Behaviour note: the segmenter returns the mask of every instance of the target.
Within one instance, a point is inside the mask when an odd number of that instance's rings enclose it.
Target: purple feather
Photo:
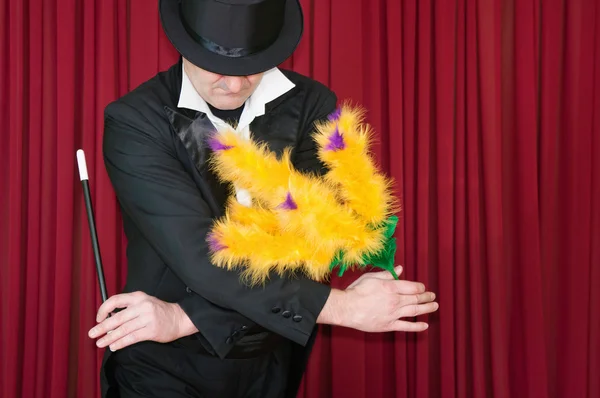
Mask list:
[[[286,200],[278,206],[278,208],[286,210],[295,210],[297,209],[297,205],[295,201],[293,199],[290,192],[288,192],[286,196]]]
[[[208,245],[211,252],[217,252],[228,248],[228,247],[218,240],[214,233],[210,233],[207,238]]]
[[[340,150],[345,148],[345,143],[344,139],[342,135],[339,131],[339,129],[336,125],[336,128],[334,132],[330,135],[328,144],[325,146],[325,150],[330,151],[335,151]]]
[[[217,137],[213,136],[208,140],[208,143],[213,152],[227,150],[228,150],[234,147],[232,146],[223,144]]]
[[[338,107],[337,109],[328,116],[328,120],[331,121],[336,121],[340,118],[341,114],[341,107]]]

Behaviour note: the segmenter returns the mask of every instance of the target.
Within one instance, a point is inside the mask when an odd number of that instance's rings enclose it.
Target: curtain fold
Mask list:
[[[457,397],[600,398],[600,101],[600,2],[593,0],[302,0],[305,17],[304,38],[292,58],[281,65],[319,80],[336,91],[340,99],[364,107],[377,139],[372,149],[382,169],[395,179],[395,192],[401,200],[397,258],[406,279],[422,281],[437,294],[441,310],[427,318],[431,328],[422,334],[367,334],[343,328],[322,327],[299,396],[317,397]],[[126,242],[121,229],[119,209],[102,161],[103,108],[110,102],[176,62],[177,54],[162,32],[155,0],[4,0],[0,4],[0,118],[5,129],[0,133],[0,353],[0,397],[99,397],[98,375],[102,354],[87,336],[101,301],[75,158],[76,149],[85,149],[108,291],[117,294],[126,279]],[[333,287],[344,288],[359,275],[352,273],[332,280]]]

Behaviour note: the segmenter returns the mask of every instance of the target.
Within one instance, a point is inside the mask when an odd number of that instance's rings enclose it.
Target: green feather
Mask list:
[[[386,228],[384,232],[384,236],[387,238],[392,238],[395,232],[395,230],[397,226],[398,221],[398,217],[394,215],[388,218],[384,224],[385,229]]]
[[[394,269],[395,254],[397,249],[396,240],[393,236],[398,222],[398,217],[394,215],[373,229],[385,228],[383,234],[385,238],[383,248],[379,252],[366,254],[361,260],[358,265],[361,267],[365,267],[369,265],[378,268],[389,271],[393,275],[395,279],[399,279]],[[339,251],[330,264],[329,269],[332,270],[339,266],[338,276],[343,276],[344,272],[350,268],[354,264],[350,264],[343,261],[344,255],[344,251]]]
[[[395,279],[400,279],[395,272],[394,267],[395,255],[397,246],[396,245],[396,238],[388,238],[385,242],[382,250],[376,253],[367,255],[368,256],[363,257],[363,263],[370,264],[374,267],[391,272]]]

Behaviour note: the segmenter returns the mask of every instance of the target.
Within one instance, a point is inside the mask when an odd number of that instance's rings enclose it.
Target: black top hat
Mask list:
[[[299,42],[303,31],[303,14],[298,0],[159,0],[160,15],[164,31],[171,42],[181,55],[192,63],[201,68],[218,74],[236,76],[260,73],[275,67],[287,59],[292,54]]]

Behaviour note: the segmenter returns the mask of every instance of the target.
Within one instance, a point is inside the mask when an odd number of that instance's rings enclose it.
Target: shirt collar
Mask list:
[[[255,117],[264,115],[265,111],[265,105],[291,90],[295,86],[278,68],[274,68],[264,73],[261,81],[253,93],[246,102],[238,124],[238,131],[249,125]],[[224,122],[213,115],[206,101],[198,94],[186,73],[182,62],[182,82],[178,106],[180,108],[186,108],[205,113],[210,120],[215,124],[220,124]]]

